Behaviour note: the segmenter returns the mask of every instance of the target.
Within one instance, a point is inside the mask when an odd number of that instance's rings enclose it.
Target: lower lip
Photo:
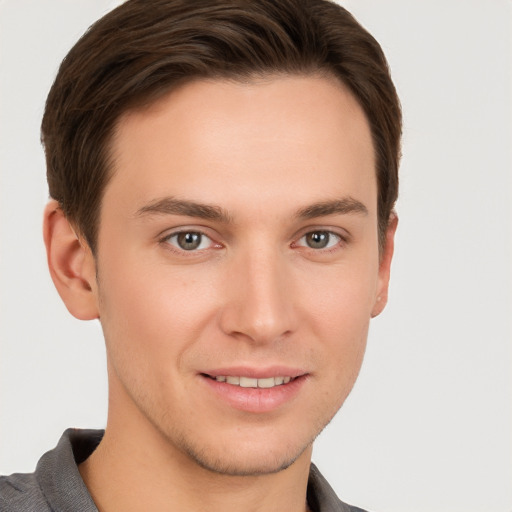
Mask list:
[[[271,388],[246,388],[217,381],[201,374],[201,378],[218,397],[234,408],[245,412],[260,413],[270,412],[278,409],[294,399],[297,395],[307,380],[307,374],[294,379],[287,384],[278,385]]]

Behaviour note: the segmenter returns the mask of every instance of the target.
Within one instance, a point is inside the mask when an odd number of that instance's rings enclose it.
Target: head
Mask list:
[[[111,145],[117,122],[125,112],[149,105],[181,84],[200,78],[228,79],[242,82],[267,75],[284,74],[303,76],[318,74],[335,77],[352,93],[366,115],[372,135],[378,190],[379,242],[384,243],[385,232],[398,192],[398,169],[400,153],[401,116],[399,103],[381,47],[344,8],[328,1],[270,0],[193,1],[152,0],[150,9],[145,1],[130,0],[94,24],[77,43],[64,60],[48,97],[42,125],[42,137],[47,159],[47,175],[51,197],[58,201],[66,216],[95,252],[103,191],[115,171],[111,156]]]
[[[234,475],[270,473],[285,468],[301,457],[343,403],[357,377],[364,351],[370,318],[380,313],[386,301],[396,219],[392,212],[397,193],[400,124],[400,109],[383,54],[374,39],[339,5],[321,0],[152,1],[128,1],[91,27],[65,58],[48,99],[43,128],[52,205],[47,209],[45,235],[53,279],[69,310],[80,319],[100,318],[106,339],[110,390],[109,429],[145,436],[151,430],[184,466],[192,462],[213,471]]]

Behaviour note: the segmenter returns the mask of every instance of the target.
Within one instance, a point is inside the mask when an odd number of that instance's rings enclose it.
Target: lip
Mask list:
[[[299,369],[282,366],[274,366],[265,368],[233,367],[210,370],[200,373],[199,377],[214,397],[230,407],[242,411],[258,414],[269,413],[284,407],[295,399],[308,380],[309,373]],[[242,376],[261,379],[278,376],[289,376],[293,379],[288,383],[269,388],[247,388],[216,381],[215,377],[223,375]]]
[[[278,376],[288,376],[295,378],[308,373],[302,369],[279,365],[275,365],[263,368],[259,368],[243,366],[229,367],[210,369],[200,373],[213,377],[230,375],[233,376],[243,376],[251,378],[268,378]]]

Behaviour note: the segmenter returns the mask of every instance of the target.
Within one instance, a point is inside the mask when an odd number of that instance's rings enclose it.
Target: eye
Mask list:
[[[312,231],[307,233],[298,240],[297,245],[307,247],[313,249],[328,249],[334,247],[342,240],[341,236],[329,231],[320,231]]]
[[[173,234],[172,234],[163,240],[178,249],[185,251],[193,251],[206,249],[212,246],[213,242],[210,238],[201,232],[191,231],[185,231]]]

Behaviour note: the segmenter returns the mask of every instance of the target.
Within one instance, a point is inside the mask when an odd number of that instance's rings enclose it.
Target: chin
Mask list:
[[[277,473],[288,468],[308,449],[310,445],[306,445],[299,450],[290,450],[287,454],[281,450],[278,452],[263,451],[259,448],[256,453],[248,453],[247,450],[237,450],[237,453],[212,453],[212,451],[199,451],[189,448],[186,451],[189,458],[202,468],[214,473],[229,476],[259,476]]]
[[[304,440],[290,438],[284,439],[268,439],[264,442],[266,436],[261,433],[255,433],[253,440],[241,439],[236,440],[236,436],[231,436],[227,439],[220,438],[201,442],[197,437],[193,438],[182,437],[177,444],[175,436],[172,442],[191,463],[197,465],[210,472],[230,476],[259,476],[277,473],[288,468],[311,447],[314,437]]]

